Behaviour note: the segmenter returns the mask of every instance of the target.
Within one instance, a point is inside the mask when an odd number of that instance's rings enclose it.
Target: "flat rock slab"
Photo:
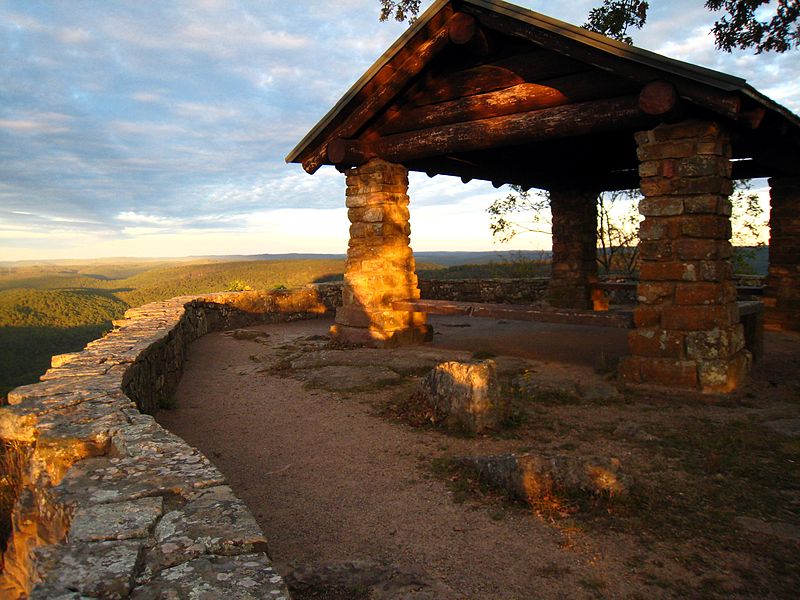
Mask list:
[[[618,461],[600,458],[579,458],[568,456],[542,457],[529,454],[507,454],[498,456],[467,457],[458,459],[457,463],[475,472],[478,478],[489,485],[506,491],[510,496],[534,506],[542,499],[560,495],[573,496],[585,494],[596,496],[618,496],[626,493],[628,486],[625,478],[620,471]]]
[[[145,575],[152,575],[165,568],[171,567],[206,554],[225,555],[250,554],[267,551],[267,542],[256,522],[242,501],[235,497],[231,489],[226,486],[218,486],[204,491],[182,508],[166,513],[154,531],[156,546],[146,555]]]
[[[310,369],[304,369],[296,373],[296,377],[301,380],[306,381],[309,385],[331,391],[351,391],[366,390],[371,388],[400,382],[402,378],[399,374],[384,366],[364,365],[366,366],[329,366]]]
[[[271,334],[260,330],[252,329],[234,329],[223,334],[238,340],[244,340],[253,341],[259,343],[266,343]]]
[[[150,496],[174,494],[185,498],[196,495],[197,490],[224,484],[224,477],[207,459],[196,451],[188,452],[169,456],[146,456],[123,458],[92,458],[81,461],[71,468],[55,491],[62,501],[93,504],[134,500]]]
[[[275,571],[265,553],[258,553],[232,557],[224,556],[212,556],[198,558],[163,571],[150,582],[135,589],[130,597],[134,600],[172,600],[195,599],[256,600],[290,600],[290,596],[281,576]]]
[[[36,550],[36,569],[43,579],[32,598],[51,598],[71,593],[75,593],[112,600],[127,598],[133,586],[134,574],[145,544],[144,540],[127,540],[45,546]]]
[[[87,542],[109,540],[117,540],[148,537],[156,522],[163,512],[163,500],[159,497],[153,497],[127,502],[80,507],[74,515],[69,534],[70,540]]]

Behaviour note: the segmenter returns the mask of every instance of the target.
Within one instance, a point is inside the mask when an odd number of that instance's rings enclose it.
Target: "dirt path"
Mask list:
[[[624,597],[675,598],[675,588],[663,581],[703,579],[678,556],[687,548],[679,543],[663,547],[658,538],[636,536],[622,528],[606,531],[575,526],[575,522],[544,519],[492,497],[455,503],[453,482],[433,474],[430,462],[438,457],[520,451],[591,447],[625,458],[632,446],[629,442],[599,442],[591,432],[608,432],[627,418],[628,404],[606,399],[602,415],[591,426],[577,422],[582,404],[557,403],[538,415],[541,419],[512,436],[462,438],[429,429],[416,429],[378,414],[385,403],[408,397],[419,382],[418,375],[445,357],[466,358],[470,353],[457,350],[460,338],[485,351],[505,350],[527,357],[541,352],[545,336],[552,335],[548,345],[584,366],[501,359],[501,370],[528,370],[547,376],[580,397],[588,389],[611,395],[615,393],[597,372],[598,360],[611,360],[625,348],[613,334],[605,343],[608,355],[600,358],[593,342],[574,346],[581,351],[568,354],[571,341],[563,332],[546,332],[526,351],[524,330],[509,328],[514,336],[501,343],[494,333],[453,321],[440,323],[436,347],[381,354],[366,350],[345,353],[325,350],[326,321],[310,321],[257,327],[270,335],[264,341],[241,340],[224,334],[210,334],[193,344],[173,409],[159,412],[159,422],[202,450],[225,474],[236,493],[247,503],[267,535],[273,560],[296,586],[310,585],[303,598],[449,598],[500,599]]]

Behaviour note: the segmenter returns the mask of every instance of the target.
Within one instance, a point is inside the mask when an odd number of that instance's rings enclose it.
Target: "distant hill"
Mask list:
[[[35,381],[48,368],[51,355],[80,350],[87,343],[110,329],[112,320],[121,317],[126,308],[176,296],[244,288],[261,289],[298,286],[343,276],[344,259],[254,260],[227,262],[205,259],[172,261],[102,260],[80,263],[76,261],[29,262],[16,266],[6,265],[0,268],[0,397],[14,387]]]

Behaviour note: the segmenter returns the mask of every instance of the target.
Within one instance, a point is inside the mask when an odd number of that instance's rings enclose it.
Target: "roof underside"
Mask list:
[[[310,174],[326,163],[345,169],[377,156],[432,175],[445,174],[546,189],[580,184],[607,189],[638,188],[638,169],[633,132],[688,117],[726,121],[732,133],[734,153],[734,178],[800,174],[800,119],[754,90],[744,80],[628,46],[594,33],[497,0],[439,0],[364,75],[287,157],[287,162],[300,162]]]

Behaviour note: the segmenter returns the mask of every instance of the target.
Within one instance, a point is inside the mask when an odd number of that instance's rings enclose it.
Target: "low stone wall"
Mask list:
[[[294,291],[224,293],[178,298],[129,310],[113,331],[78,353],[57,357],[40,383],[17,388],[8,395],[9,406],[0,409],[0,440],[8,450],[7,459],[17,465],[22,484],[12,517],[12,535],[6,551],[0,585],[1,598],[183,598],[205,593],[212,597],[241,597],[285,599],[289,597],[282,578],[274,571],[266,551],[267,542],[248,509],[233,494],[221,473],[201,453],[159,426],[149,414],[171,396],[179,380],[188,344],[208,332],[261,322],[307,318],[330,312],[341,299],[341,284],[326,284]]]
[[[421,298],[426,299],[447,300],[465,302],[480,302],[506,304],[515,304],[534,303],[543,300],[549,278],[504,278],[502,279],[488,279],[430,280],[420,279],[419,284]]]

